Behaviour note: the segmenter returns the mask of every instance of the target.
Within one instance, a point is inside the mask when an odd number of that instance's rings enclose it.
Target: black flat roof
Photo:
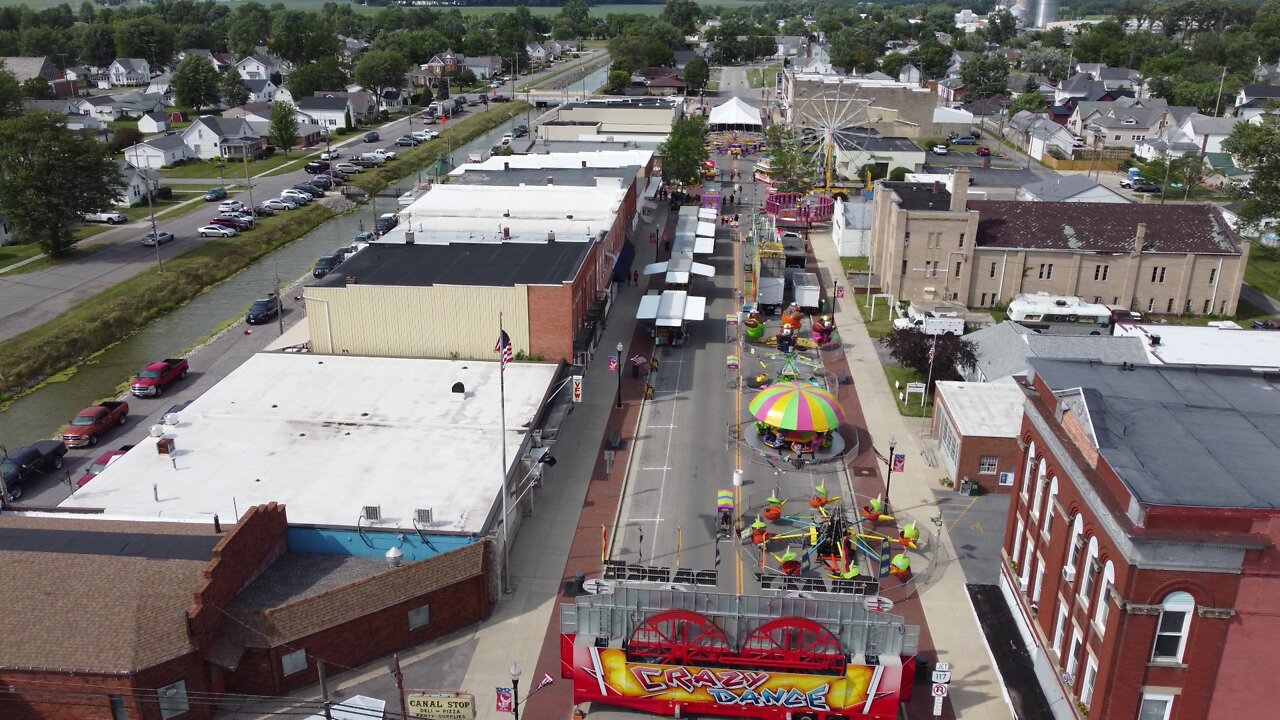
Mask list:
[[[591,247],[590,242],[553,242],[537,243],[508,242],[504,243],[462,243],[445,245],[373,244],[361,251],[314,285],[322,287],[346,287],[349,276],[362,285],[417,286],[449,285],[507,287],[518,285],[559,285],[575,278]]]
[[[133,533],[45,528],[20,528],[2,527],[0,531],[0,551],[19,552],[36,552],[141,558],[157,560],[178,560],[205,561],[211,559],[214,546],[222,539],[221,535],[211,533],[207,535],[170,535],[139,532]]]
[[[939,187],[932,183],[904,182],[887,181],[883,183],[884,187],[893,190],[900,200],[900,206],[909,211],[932,210],[946,211],[950,209],[951,195],[944,185]]]

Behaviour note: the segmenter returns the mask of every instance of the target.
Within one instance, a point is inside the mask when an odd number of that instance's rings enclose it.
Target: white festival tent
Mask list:
[[[763,124],[759,110],[737,97],[733,97],[722,104],[712,109],[708,118],[709,130],[716,131],[734,130],[763,132]]]

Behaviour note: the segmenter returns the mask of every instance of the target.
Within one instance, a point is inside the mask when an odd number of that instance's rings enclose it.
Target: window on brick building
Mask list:
[[[1096,660],[1092,655],[1088,655],[1086,661],[1084,675],[1082,681],[1079,698],[1081,703],[1087,707],[1091,702],[1098,669]]]
[[[127,720],[128,716],[127,709],[125,705],[123,697],[119,695],[109,695],[109,703],[112,720]]]
[[[1170,298],[1167,303],[1166,313],[1173,313],[1174,299]]]
[[[1031,442],[1027,451],[1027,461],[1025,469],[1022,476],[1023,480],[1020,489],[1021,495],[1024,502],[1026,501],[1030,484],[1033,480],[1032,470],[1034,466],[1036,449],[1034,442]]]
[[[997,262],[992,262],[990,266],[989,277],[994,279],[996,275]]]
[[[1068,677],[1068,684],[1073,684],[1079,661],[1080,654],[1083,646],[1083,637],[1081,632],[1078,628],[1074,628],[1068,654],[1066,661],[1065,672]]]
[[[1059,660],[1066,629],[1066,624],[1068,613],[1066,601],[1059,596],[1059,604],[1057,618],[1055,624],[1052,646]]]
[[[189,711],[189,703],[187,695],[187,689],[185,680],[180,680],[171,684],[157,689],[157,703],[161,717],[167,720],[183,714]]]
[[[1109,595],[1115,580],[1115,571],[1113,562],[1109,560],[1105,563],[1102,571],[1093,623],[1099,639],[1105,635],[1106,626],[1109,610]]]
[[[1212,309],[1211,300],[1205,300],[1203,314],[1208,315]]]
[[[1162,603],[1152,655],[1152,661],[1166,661],[1181,662],[1191,615],[1195,612],[1195,603],[1193,598],[1189,593],[1178,591],[1167,596]]]
[[[985,455],[979,457],[978,470],[978,474],[995,474],[998,469],[998,457]]]
[[[283,674],[287,676],[304,671],[307,667],[308,662],[305,650],[298,650],[282,656],[281,661]]]
[[[1208,282],[1210,285],[1214,284],[1217,278],[1217,268],[1210,268],[1210,272]]]
[[[1072,521],[1072,528],[1069,542],[1066,551],[1067,555],[1064,564],[1064,575],[1068,581],[1074,581],[1081,553],[1084,548],[1083,525],[1082,515],[1076,514]]]
[[[408,624],[411,631],[425,626],[430,623],[430,605],[424,605],[408,611]]]
[[[1025,522],[1020,518],[1017,519],[1017,531],[1014,537],[1014,545],[1010,557],[1016,562],[1020,555],[1023,539],[1025,532]]]
[[[1039,520],[1044,493],[1047,483],[1046,471],[1047,467],[1045,461],[1041,458],[1034,482],[1035,484],[1035,490],[1034,499],[1031,510],[1031,515],[1032,519]]]
[[[1139,709],[1138,720],[1168,720],[1171,714],[1173,695],[1164,695],[1144,694]]]
[[[1079,570],[1080,576],[1080,587],[1079,594],[1082,605],[1087,605],[1096,580],[1095,576],[1100,569],[1098,565],[1099,544],[1096,537],[1090,537],[1087,550]]]
[[[1045,503],[1044,517],[1041,526],[1041,532],[1046,538],[1049,536],[1052,522],[1054,507],[1054,501],[1059,490],[1056,475],[1050,481],[1048,492]]]

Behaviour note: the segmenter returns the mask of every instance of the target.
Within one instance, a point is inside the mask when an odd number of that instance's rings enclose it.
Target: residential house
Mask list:
[[[808,40],[807,36],[787,36],[779,35],[774,38],[776,49],[775,55],[779,58],[789,58],[794,57],[800,54],[803,47],[807,44]]]
[[[965,335],[965,339],[973,344],[976,363],[972,368],[956,367],[957,371],[966,382],[1003,384],[1025,379],[1028,373],[1028,360],[1038,357],[1064,359],[1093,360],[1117,364],[1123,363],[1148,364],[1149,360],[1142,340],[1136,337],[1123,337],[1110,335],[1058,334],[1038,332],[1014,321],[1006,320]]]
[[[282,74],[284,67],[283,61],[265,52],[255,52],[242,59],[236,64],[235,68],[245,80],[257,80],[264,79],[271,80],[278,85],[283,82]]]
[[[1222,143],[1230,134],[1235,125],[1245,120],[1239,116],[1217,117],[1209,116],[1198,113],[1191,113],[1180,124],[1168,123],[1157,137],[1148,139],[1135,146],[1135,154],[1147,161],[1160,157],[1179,157],[1189,152],[1201,156],[1211,153],[1222,153]]]
[[[1235,315],[1245,265],[1246,251],[1216,206],[1205,204],[1142,204],[994,201],[968,200],[968,169],[960,166],[953,175],[950,191],[940,183],[879,182],[874,196],[870,268],[880,280],[882,290],[902,300],[954,300],[968,307],[991,307],[1007,302],[1020,293],[1044,292],[1128,307],[1148,314]]]
[[[125,187],[115,205],[121,207],[133,207],[146,202],[148,197],[160,185],[160,176],[155,170],[145,167],[139,167],[126,160],[117,161],[121,176],[124,180]]]
[[[1045,202],[1078,202],[1129,203],[1129,199],[1085,175],[1059,175],[1052,178],[1022,186],[1016,191],[1015,199],[1022,201]]]
[[[640,88],[644,94],[657,96],[684,95],[688,86],[679,71],[673,68],[651,67],[640,72],[645,84]]]
[[[311,119],[313,123],[325,129],[325,133],[330,133],[340,128],[347,128],[352,127],[355,121],[349,98],[342,94],[335,94],[300,98],[297,103],[297,108],[299,113]]]
[[[124,149],[123,154],[134,166],[138,167],[155,169],[174,166],[188,159],[190,154],[181,134],[167,134],[153,137]]]
[[[923,80],[923,76],[920,70],[912,64],[908,63],[901,68],[898,77],[899,82],[920,86]]]
[[[220,73],[224,73],[236,65],[233,57],[230,53],[222,52],[216,52],[205,49],[184,49],[179,52],[177,56],[179,62],[191,56],[197,56],[206,59]]]
[[[240,159],[246,156],[255,158],[261,155],[263,145],[261,137],[241,118],[223,119],[205,115],[196,119],[182,132],[181,136],[188,149],[191,157],[208,160],[221,158]]]
[[[380,110],[385,110],[389,112],[395,112],[401,109],[405,103],[404,95],[400,89],[396,88],[390,88],[382,91],[378,96],[378,105]]]
[[[1138,72],[1127,68],[1113,68],[1098,64],[1083,63],[1077,66],[1077,72],[1062,82],[1055,92],[1054,102],[1061,104],[1069,99],[1086,100],[1095,99],[1106,93],[1112,93],[1113,97],[1122,94],[1132,95],[1142,79]]]
[[[951,55],[946,74],[946,78],[960,78],[960,68],[964,61],[973,57],[978,53],[971,51],[954,51]]]
[[[526,46],[526,51],[531,63],[536,66],[548,63],[550,60],[547,49],[540,43],[531,43]]]
[[[1086,139],[1092,146],[1095,134],[1105,147],[1134,147],[1140,142],[1150,137],[1158,137],[1163,127],[1171,123],[1177,125],[1177,120],[1194,112],[1194,108],[1180,108],[1172,116],[1165,100],[1155,98],[1139,99],[1123,97],[1111,102],[1079,102],[1067,125],[1073,134]]]
[[[173,105],[173,92],[171,86],[171,73],[165,72],[151,79],[144,92],[148,94],[153,94],[162,97],[164,101],[167,105]]]
[[[110,122],[122,119],[138,119],[147,113],[163,111],[165,107],[163,96],[134,91],[118,94],[85,97],[73,102],[81,114],[90,115],[104,122]]]
[[[463,59],[463,68],[470,71],[479,79],[489,79],[502,74],[502,57],[494,55],[486,55],[482,56],[467,57]]]
[[[345,98],[349,104],[353,124],[360,124],[378,112],[378,97],[372,92],[361,89],[342,92],[318,92],[314,94],[318,97],[333,98]]]
[[[464,58],[450,50],[435,55],[426,63],[422,65],[421,69],[427,72],[429,77],[436,79],[453,75],[461,70]]]
[[[361,39],[341,36],[339,36],[343,43],[342,52],[347,59],[352,59],[368,49],[369,43]]]
[[[1028,154],[1035,158],[1042,160],[1048,157],[1070,158],[1074,148],[1075,138],[1066,128],[1053,122],[1047,115],[1039,114],[1036,121],[1030,127],[1026,135],[1026,147]]]
[[[950,77],[938,81],[936,85],[936,89],[940,104],[947,106],[958,105],[961,101],[965,88],[963,80],[958,77]]]
[[[991,97],[961,104],[961,109],[971,113],[976,117],[995,117],[1001,115],[1005,110],[1011,101],[1009,97],[1004,95],[995,95]]]
[[[313,147],[324,143],[326,134],[323,128],[311,122],[300,120],[297,125],[297,135],[291,147]],[[255,117],[245,119],[251,130],[261,138],[269,138],[270,132],[270,124],[269,119],[263,119]]]
[[[814,42],[810,42],[804,46],[804,53],[792,59],[790,69],[797,74],[807,74],[835,76],[844,74],[833,65],[830,58],[829,49],[826,45]]]
[[[688,62],[698,56],[709,63],[711,54],[707,48],[700,48],[688,50],[677,50],[673,52],[675,67],[683,71]]]
[[[169,126],[169,117],[163,112],[156,111],[144,114],[138,121],[138,129],[145,135],[150,135],[167,131]]]
[[[250,121],[262,121],[269,122],[274,103],[268,102],[250,102],[243,105],[228,109],[222,112],[221,117],[228,119],[240,118]]]
[[[1236,116],[1245,119],[1266,113],[1267,106],[1273,103],[1280,102],[1280,85],[1245,85],[1237,94],[1233,109]]]
[[[255,78],[244,81],[249,90],[249,102],[265,102],[269,103],[274,101],[279,90],[279,86],[271,80],[267,78]]]
[[[86,83],[93,82],[101,73],[95,70],[82,65],[77,65],[66,68],[63,73],[65,79],[78,83]]]
[[[59,74],[54,64],[46,57],[33,57],[11,56],[0,58],[6,68],[12,72],[20,83],[38,77],[51,83],[59,78]]]
[[[116,58],[108,68],[107,74],[111,86],[128,86],[147,85],[151,77],[150,65],[146,60],[137,58]]]
[[[581,48],[579,40],[575,39],[567,39],[565,40],[553,40],[552,43],[557,46],[557,51],[562,55],[570,54],[580,52]]]

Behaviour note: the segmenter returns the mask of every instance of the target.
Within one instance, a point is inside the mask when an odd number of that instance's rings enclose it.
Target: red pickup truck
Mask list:
[[[124,423],[127,418],[129,407],[126,402],[105,402],[99,405],[89,407],[79,412],[62,432],[62,441],[69,447],[84,447],[97,445],[100,435],[114,427]]]
[[[171,358],[149,364],[140,372],[130,387],[131,393],[138,397],[158,397],[162,395],[165,388],[177,381],[186,378],[189,367],[187,359],[175,359]]]

